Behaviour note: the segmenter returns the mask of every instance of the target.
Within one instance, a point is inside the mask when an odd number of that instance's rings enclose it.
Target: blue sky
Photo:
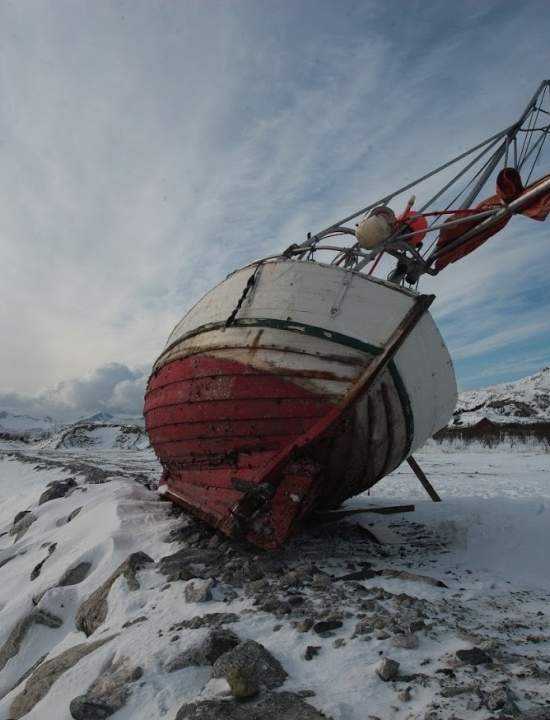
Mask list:
[[[102,408],[130,411],[140,407],[144,376],[176,321],[193,301],[236,266],[286,247],[420,174],[515,120],[541,79],[550,76],[550,2],[535,2],[371,2],[232,0],[165,2],[60,0],[17,2],[0,1],[0,254],[1,407],[57,413],[92,409],[94,396]],[[434,311],[454,358],[461,388],[476,387],[517,378],[550,364],[549,311],[550,227],[517,217],[504,232],[471,257],[422,285],[422,291],[438,293]],[[550,172],[548,154],[539,173]]]

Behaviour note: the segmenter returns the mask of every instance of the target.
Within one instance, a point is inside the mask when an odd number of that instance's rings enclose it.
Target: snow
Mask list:
[[[240,620],[229,626],[241,637],[262,642],[290,674],[282,690],[311,690],[316,694],[306,700],[335,720],[366,720],[370,715],[386,720],[421,720],[436,702],[443,718],[457,717],[479,720],[489,717],[487,708],[467,709],[468,695],[441,700],[436,669],[452,667],[455,651],[470,646],[459,627],[499,640],[509,654],[518,653],[523,659],[510,661],[510,677],[521,708],[527,708],[534,692],[539,701],[550,700],[546,679],[520,678],[528,657],[545,669],[550,669],[549,609],[547,605],[550,577],[550,455],[532,449],[447,451],[432,443],[416,457],[443,499],[443,503],[431,503],[408,467],[404,465],[369,493],[349,501],[348,507],[414,502],[416,513],[386,516],[365,513],[345,522],[363,524],[384,542],[373,554],[314,538],[298,538],[290,552],[303,559],[312,557],[322,571],[339,576],[358,560],[368,560],[378,567],[402,570],[444,580],[448,587],[438,587],[414,580],[379,576],[360,583],[366,588],[378,587],[429,601],[431,630],[419,634],[418,649],[393,648],[387,640],[351,638],[356,621],[353,592],[341,603],[345,623],[329,639],[296,632],[289,618],[278,619],[254,606],[253,599],[240,592],[226,601],[223,585],[215,586],[213,600],[202,604],[184,602],[185,581],[168,583],[154,566],[139,573],[140,589],[130,593],[124,578],[118,578],[110,591],[108,620],[90,639],[117,633],[117,638],[87,656],[58,679],[44,699],[26,716],[27,720],[70,720],[69,701],[83,692],[113,657],[128,656],[145,671],[125,707],[112,716],[118,720],[174,719],[181,704],[197,699],[227,695],[225,681],[209,681],[209,667],[192,667],[167,674],[162,664],[206,635],[207,628],[170,632],[172,624],[209,612],[236,612]],[[32,598],[46,590],[39,606],[64,619],[60,629],[32,625],[19,651],[0,674],[0,720],[9,719],[9,706],[22,687],[9,690],[41,655],[52,657],[87,638],[75,629],[74,618],[79,606],[131,552],[144,551],[156,561],[182,547],[166,537],[183,522],[157,494],[134,481],[136,473],[159,476],[159,468],[150,450],[112,450],[113,440],[110,427],[91,431],[98,445],[81,449],[22,448],[14,444],[4,446],[12,455],[0,456],[0,560],[17,555],[0,569],[0,647],[15,623],[33,607]],[[426,673],[427,683],[411,681],[412,699],[404,704],[396,695],[408,684],[383,683],[373,670],[383,654],[401,662],[401,673]],[[80,485],[66,497],[36,505],[47,482],[74,476]],[[85,560],[92,563],[91,573],[79,585],[50,589],[67,569]],[[113,473],[110,483],[90,484],[73,469],[76,463],[93,463]],[[38,518],[19,541],[6,534],[17,512],[30,508]],[[474,676],[488,688],[503,676],[500,670],[479,668]],[[28,580],[33,567],[48,554],[44,544],[58,543],[35,581]],[[302,659],[307,645],[321,645],[321,653],[310,662]],[[144,615],[147,621],[124,628],[125,623]],[[67,524],[67,516],[79,506],[83,510]],[[315,600],[315,590],[305,589],[306,596]],[[332,646],[338,638],[346,641],[342,647]],[[538,642],[528,640],[531,635],[542,636]]]

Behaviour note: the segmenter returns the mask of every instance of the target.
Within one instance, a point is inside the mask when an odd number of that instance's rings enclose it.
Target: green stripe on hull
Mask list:
[[[382,352],[382,348],[347,335],[316,326],[293,321],[269,318],[238,318],[228,327],[239,327],[243,328],[252,327],[277,329],[323,339],[333,343],[359,350],[376,356]],[[410,449],[414,434],[414,419],[410,399],[403,381],[393,360],[388,365],[388,369],[393,380],[401,402],[405,420],[407,436],[407,456]],[[225,321],[203,324],[202,325],[183,335],[166,347],[157,360],[155,364],[175,347],[186,340],[204,333],[224,329],[226,325]]]

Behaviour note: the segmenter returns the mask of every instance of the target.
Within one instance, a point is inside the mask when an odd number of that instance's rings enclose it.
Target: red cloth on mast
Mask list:
[[[524,189],[518,170],[514,168],[503,168],[497,178],[497,193],[476,206],[475,210],[481,212],[495,208],[502,207],[531,190],[550,177],[549,174]],[[491,237],[504,228],[512,215],[506,215],[498,222],[463,244],[444,254],[437,259],[435,264],[436,270],[441,270],[449,264],[464,257],[482,245]],[[535,199],[528,205],[517,212],[538,221],[544,221],[550,213],[550,190]],[[448,228],[442,227],[437,243],[437,248],[442,250],[446,246],[483,222],[484,220],[475,220]],[[468,215],[471,211],[465,210],[459,210],[448,218],[447,223]]]

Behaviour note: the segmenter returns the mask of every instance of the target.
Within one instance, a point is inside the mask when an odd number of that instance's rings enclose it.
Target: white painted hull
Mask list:
[[[157,368],[177,357],[196,352],[233,358],[241,362],[286,375],[336,401],[345,394],[364,366],[365,351],[342,343],[339,336],[380,349],[415,302],[416,294],[380,280],[333,266],[279,259],[266,262],[260,270],[253,288],[246,298],[237,316],[238,326],[221,328],[237,304],[255,267],[247,266],[235,272],[204,296],[180,321],[169,336],[166,348],[156,364]],[[409,399],[412,412],[413,430],[409,451],[413,452],[448,423],[456,404],[457,387],[451,358],[431,314],[426,313],[395,356],[394,363]],[[265,319],[285,323],[285,329],[265,325]],[[325,332],[324,337],[308,334],[306,328],[318,328]],[[333,377],[319,377],[324,372]]]

